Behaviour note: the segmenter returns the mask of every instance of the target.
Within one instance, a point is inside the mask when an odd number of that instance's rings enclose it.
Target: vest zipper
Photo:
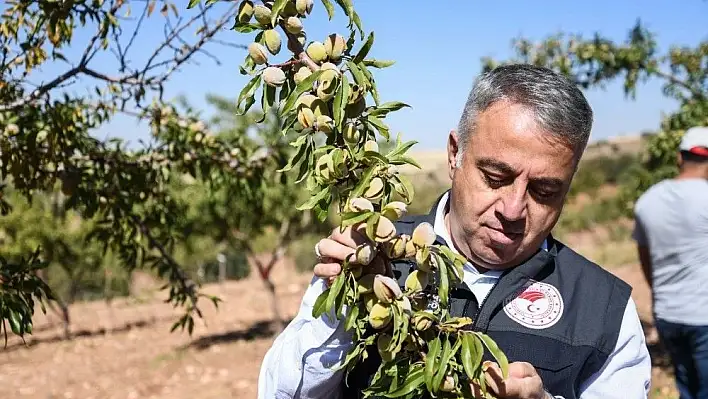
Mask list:
[[[473,318],[473,322],[472,326],[474,330],[477,330],[479,326],[478,322],[478,318],[481,313],[482,310],[488,299],[491,295],[492,293],[497,287],[500,284],[501,276],[500,276],[499,280],[494,284],[478,307],[476,312]]]

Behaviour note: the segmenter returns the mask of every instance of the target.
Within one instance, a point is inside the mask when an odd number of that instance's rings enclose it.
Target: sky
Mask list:
[[[708,38],[708,1],[704,0],[635,0],[579,2],[552,0],[534,2],[517,0],[491,1],[354,0],[354,5],[361,18],[365,31],[375,31],[375,41],[370,57],[395,60],[395,66],[373,71],[383,101],[403,101],[412,107],[391,113],[387,119],[393,133],[401,133],[404,140],[417,140],[416,150],[433,150],[445,148],[447,135],[456,125],[473,81],[481,70],[481,58],[487,56],[502,60],[513,56],[512,39],[519,37],[536,40],[561,31],[589,36],[597,32],[621,42],[638,18],[651,30],[656,32],[660,51],[672,44],[693,45]],[[602,90],[585,91],[596,115],[591,141],[626,135],[635,135],[645,129],[656,129],[664,113],[671,112],[677,104],[662,96],[660,82],[651,81],[639,87],[636,100],[625,99],[619,81]],[[247,80],[237,71],[246,51],[213,44],[207,49],[223,62],[220,66],[207,57],[199,56],[199,64],[184,65],[167,86],[166,96],[186,95],[191,103],[209,114],[205,95],[214,94],[235,99]],[[310,40],[324,40],[327,34],[337,32],[347,37],[346,21],[339,7],[334,21],[328,21],[320,0],[315,0],[313,14],[303,22]],[[134,142],[150,137],[147,129],[128,118],[118,118],[95,133],[100,137],[113,136]],[[156,12],[145,27],[145,34],[135,42],[132,52],[136,66],[149,55],[162,34],[163,21]],[[247,45],[255,35],[226,31],[221,34],[221,39]],[[105,57],[94,60],[96,69],[110,70],[112,61]],[[80,32],[76,40],[87,39],[90,32]],[[287,50],[284,43],[279,59],[285,57]],[[186,3],[181,10],[187,17],[186,0],[175,0]],[[134,9],[131,18],[137,18],[139,9]],[[45,68],[44,73],[51,73],[53,68]],[[73,51],[81,51],[78,45]]]

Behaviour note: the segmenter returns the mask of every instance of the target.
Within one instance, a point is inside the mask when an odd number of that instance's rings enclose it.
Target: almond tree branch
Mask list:
[[[287,37],[288,39],[288,46],[293,52],[296,58],[306,65],[313,73],[321,68],[308,56],[303,47],[298,40],[297,36],[289,32],[285,27],[283,22],[281,21],[279,25]]]
[[[686,82],[678,78],[671,74],[665,72],[659,71],[658,69],[651,72],[655,75],[687,90],[694,96],[698,98],[706,98],[706,93],[692,86]]]

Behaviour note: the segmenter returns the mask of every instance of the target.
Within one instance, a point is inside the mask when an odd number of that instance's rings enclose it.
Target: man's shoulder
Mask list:
[[[635,213],[640,211],[644,209],[647,205],[657,201],[657,199],[661,197],[662,193],[671,185],[672,181],[668,179],[667,180],[663,180],[655,184],[650,187],[638,197],[635,203],[634,207]]]

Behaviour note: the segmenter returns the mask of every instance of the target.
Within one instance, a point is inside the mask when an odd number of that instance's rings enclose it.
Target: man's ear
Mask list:
[[[459,151],[459,142],[455,129],[451,130],[448,138],[447,149],[447,155],[448,171],[450,179],[452,180],[457,166],[457,158]]]

